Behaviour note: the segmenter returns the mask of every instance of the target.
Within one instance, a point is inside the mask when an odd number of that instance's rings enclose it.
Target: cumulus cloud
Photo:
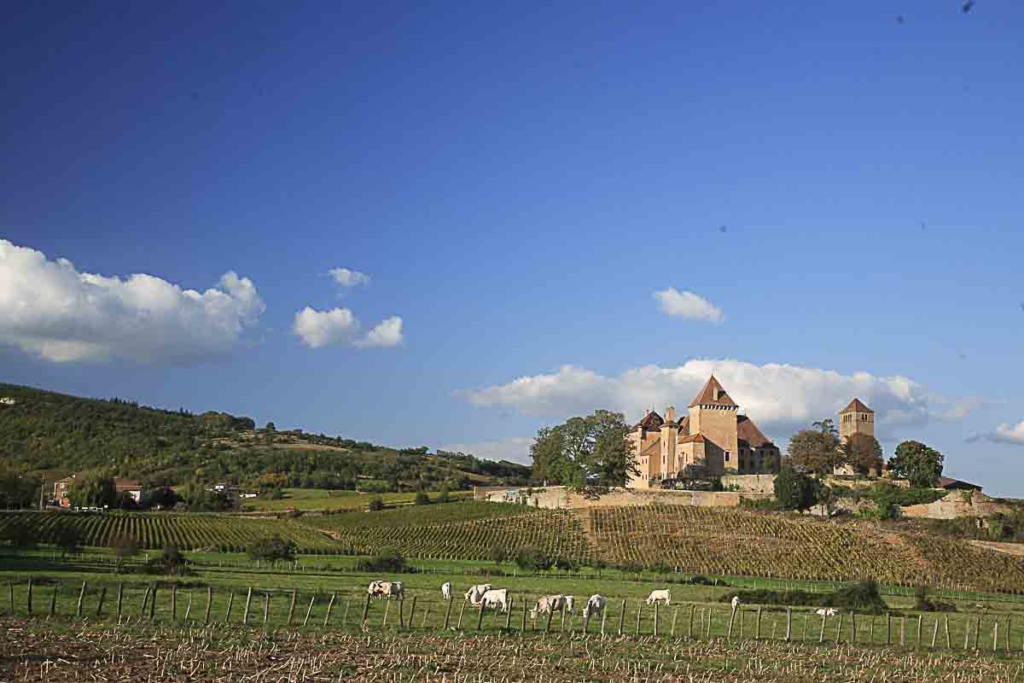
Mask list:
[[[652,365],[627,370],[616,376],[608,376],[572,365],[564,365],[553,373],[520,377],[508,383],[465,392],[464,396],[474,405],[510,407],[521,414],[559,419],[605,407],[623,412],[630,418],[638,418],[647,409],[663,410],[668,404],[684,409],[713,372],[745,413],[751,416],[762,428],[780,430],[798,428],[820,418],[833,416],[854,397],[859,397],[876,411],[876,423],[881,433],[895,425],[962,418],[967,412],[966,405],[933,394],[911,379],[897,375],[882,377],[863,372],[844,374],[835,371],[780,364],[759,365],[733,360],[713,360],[693,359],[677,367],[664,368]]]
[[[97,361],[120,357],[148,363],[187,363],[229,351],[247,328],[256,324],[265,307],[252,281],[231,271],[222,276],[217,285],[201,293],[146,274],[134,274],[124,278],[79,272],[71,261],[62,258],[51,261],[44,253],[0,240],[0,343],[13,345],[32,355],[53,362]]]
[[[346,268],[340,267],[329,270],[329,273],[338,285],[344,287],[353,287],[370,284],[370,276],[364,273]]]
[[[360,335],[361,323],[349,308],[337,308],[321,311],[308,306],[294,315],[293,331],[305,346],[315,349],[333,345],[349,345],[362,348],[389,347],[399,344],[402,340],[402,319],[397,316],[387,318],[364,335]]]
[[[320,348],[328,345],[350,343],[354,341],[359,330],[360,325],[351,310],[344,308],[339,308],[323,311],[319,311],[308,306],[295,314],[293,330],[300,338],[303,344],[311,348]]]
[[[983,439],[997,443],[1024,446],[1024,420],[1014,425],[1007,423],[999,424],[993,432],[973,435],[967,439],[970,442],[975,442]]]
[[[483,441],[468,443],[458,443],[441,446],[440,450],[452,452],[460,452],[474,455],[479,458],[494,460],[505,460],[522,464],[532,464],[529,453],[534,438],[529,437],[510,437],[504,439],[489,441]]]
[[[723,311],[706,299],[690,291],[679,292],[673,286],[667,289],[658,291],[652,295],[659,301],[661,311],[666,314],[690,319],[718,323],[724,320]]]
[[[364,338],[355,341],[356,346],[367,348],[378,347],[392,347],[401,343],[403,339],[403,335],[402,331],[403,323],[402,318],[398,316],[392,316],[384,320],[368,332]]]

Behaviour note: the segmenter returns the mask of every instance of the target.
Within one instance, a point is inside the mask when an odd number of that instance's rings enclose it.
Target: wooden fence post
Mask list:
[[[891,646],[891,614],[886,612],[886,642],[887,646]]]
[[[875,623],[876,619],[873,613],[870,618],[869,631],[869,642],[874,645]]]
[[[176,582],[172,586],[171,601],[172,621],[177,621],[177,595],[178,587]]]
[[[605,635],[605,630],[606,618],[607,610],[602,610],[600,632],[602,639]]]
[[[97,618],[101,617],[105,596],[107,590],[106,586],[102,586],[101,590],[97,605],[96,614]]]
[[[229,596],[228,603],[226,608],[225,623],[230,623],[230,618],[233,606],[234,592],[229,589]]]
[[[303,622],[303,627],[307,626],[316,598],[315,594],[311,597]],[[386,616],[385,621],[386,623]]]
[[[763,607],[759,605],[757,609],[756,615],[756,619],[755,640],[759,640],[761,637],[762,608]]]
[[[328,627],[332,611],[336,598],[336,593],[332,593],[330,599],[328,603],[327,611],[324,618],[323,627]],[[415,607],[415,596],[414,598],[413,607]],[[410,622],[411,624],[411,617]]]
[[[971,621],[969,615],[965,621],[965,625],[964,644],[963,649],[966,651],[969,647],[970,639],[969,641],[970,629]]]
[[[844,613],[839,613],[838,617],[839,617],[836,631],[835,640],[836,644],[839,644],[841,639],[844,616]]]
[[[56,611],[57,600],[57,596],[60,585],[59,583],[55,583],[52,591],[50,604],[48,613],[51,617],[55,615]]]
[[[999,619],[998,621],[998,617],[994,622],[993,627],[993,652],[997,651],[998,647]]]
[[[660,602],[655,602],[654,607],[654,636],[657,637],[659,636],[659,628]]]
[[[291,592],[291,596],[288,614],[286,623],[288,627],[292,626],[293,622],[297,598],[297,590],[293,589]]]
[[[400,628],[404,628],[404,594],[399,597],[399,624]]]
[[[456,630],[461,630],[463,618],[466,606],[466,601],[464,601],[461,606],[459,615],[456,627]]]
[[[187,623],[189,620],[192,604],[193,594],[191,590],[188,593],[188,598],[185,616],[184,617],[184,621]]]
[[[122,614],[123,586],[123,582],[119,582],[118,585],[116,603],[116,617],[119,623],[120,622]]]
[[[342,619],[342,629],[346,628],[347,622],[347,615],[349,611],[351,600],[346,600],[344,603],[344,607]]]
[[[481,600],[478,613],[478,620],[476,629],[479,631],[482,627],[482,622],[484,614],[485,606],[485,601]],[[563,611],[563,622],[564,620],[564,609]]]
[[[449,628],[450,618],[452,607],[453,601],[450,599],[446,601],[446,606],[444,622],[443,628],[446,632]]]
[[[271,594],[267,592],[262,595],[263,601],[263,615],[262,624],[264,627],[267,625],[269,617],[269,607],[271,598]]]
[[[430,603],[428,602],[424,609],[424,613],[423,617],[421,621],[421,628],[425,628],[427,627],[430,610]]]
[[[934,621],[933,635],[932,635],[930,647],[933,649],[936,647],[939,623],[937,618],[935,618]]]
[[[620,637],[623,633],[624,617],[625,617],[627,601],[623,599],[621,604],[621,608],[618,621],[618,627],[617,632]]]
[[[787,607],[786,616],[786,624],[785,641],[788,642],[791,640],[792,630],[792,611],[791,607]]]
[[[975,650],[979,649],[979,641],[981,629],[981,617],[979,616],[976,621],[976,625],[974,638],[973,649]]]
[[[250,610],[252,594],[252,587],[249,587],[247,591],[247,595],[245,603],[243,618],[243,625],[248,625]]]
[[[670,637],[674,638],[676,633],[676,625],[678,613],[678,607],[674,607],[672,613],[672,619],[670,631]]]
[[[8,585],[9,585],[9,600],[10,614],[13,616],[15,613],[14,581],[10,581]]]
[[[947,649],[951,650],[952,648],[950,631],[949,626],[949,622],[948,615],[944,617],[944,628],[946,644]]]
[[[30,576],[27,583],[27,611],[29,615],[33,615],[33,581]]]
[[[550,633],[551,622],[553,617],[554,609],[549,606],[545,628],[545,634]]]
[[[905,639],[905,635],[906,617],[901,615],[900,620],[900,646],[902,647],[906,645]]]
[[[693,634],[693,626],[695,609],[695,605],[691,605],[691,609],[690,609],[688,629],[687,637],[692,640]]]
[[[362,613],[361,622],[361,628],[365,628],[367,624],[369,608],[370,608],[370,596],[371,595],[367,594]]]
[[[155,612],[157,600],[158,590],[158,585],[154,583],[152,592],[150,597],[149,614],[149,620],[152,621],[155,619]]]
[[[821,623],[819,637],[819,644],[823,643],[825,631],[826,621],[827,617],[825,613],[822,613],[821,618]]]
[[[204,621],[204,625],[208,625],[209,623],[213,599],[213,590],[212,586],[208,586],[206,607],[205,608]]]
[[[141,618],[145,616],[147,608],[151,590],[151,586],[147,585],[143,598],[143,600],[140,609],[139,617]]]
[[[736,607],[731,610],[730,619],[728,624],[727,635],[727,641],[732,639],[734,623],[737,615],[737,611],[742,608]]]
[[[712,626],[714,611],[713,607],[709,607],[707,611],[706,638],[711,639]]]
[[[636,621],[636,625],[635,634],[638,636],[640,633],[641,628],[642,610],[643,602],[638,603],[638,609]]]
[[[80,618],[82,615],[83,602],[85,593],[86,592],[87,582],[83,581],[79,594],[76,609],[76,616]]]
[[[523,605],[521,621],[521,627],[520,632],[525,634],[527,627],[527,600],[524,596],[523,601]]]

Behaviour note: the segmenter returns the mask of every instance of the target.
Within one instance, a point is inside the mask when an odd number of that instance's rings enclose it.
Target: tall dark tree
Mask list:
[[[897,446],[893,457],[889,462],[889,469],[895,477],[908,480],[915,487],[935,487],[942,474],[944,457],[940,452],[920,442],[909,440],[901,443]]]
[[[113,478],[97,474],[83,476],[76,481],[67,494],[71,505],[77,507],[120,507],[121,500],[117,493]]]
[[[812,507],[816,501],[816,486],[817,482],[810,477],[795,470],[790,462],[783,462],[774,482],[774,494],[779,507],[785,510],[796,510],[803,511]]]
[[[591,492],[596,488],[625,485],[629,475],[639,473],[627,440],[628,427],[622,414],[603,410],[599,410],[586,417],[572,417],[563,424],[540,430],[531,448],[536,478],[564,485],[578,491]]]

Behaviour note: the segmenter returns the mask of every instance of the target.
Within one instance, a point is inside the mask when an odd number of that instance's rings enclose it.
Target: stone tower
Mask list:
[[[738,470],[738,439],[737,424],[738,406],[725,391],[713,374],[701,391],[688,407],[690,434],[700,435],[712,443],[706,445],[705,465],[710,473],[717,474],[734,472]]]
[[[874,412],[858,399],[854,398],[847,407],[840,412],[840,422],[839,426],[840,438],[844,442],[854,434],[864,434],[871,437],[875,437],[874,420]]]

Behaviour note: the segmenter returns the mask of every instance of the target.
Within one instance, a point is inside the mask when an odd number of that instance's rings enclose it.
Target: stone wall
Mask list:
[[[742,499],[756,500],[770,498],[770,494],[751,492],[725,491],[721,492],[617,489],[598,498],[590,499],[559,486],[533,489],[513,489],[494,487],[477,487],[474,492],[474,500],[513,503],[524,497],[530,506],[553,509],[580,509],[592,507],[642,506],[654,504],[711,507],[737,507]]]
[[[721,478],[722,486],[728,489],[735,489],[741,492],[748,493],[773,494],[775,474],[749,474],[747,475],[726,475]]]
[[[1008,513],[1012,510],[1007,506],[995,502],[981,492],[953,491],[941,499],[929,504],[909,506],[901,508],[902,516],[916,518],[943,519],[953,519],[963,517],[986,517],[1001,513]]]

